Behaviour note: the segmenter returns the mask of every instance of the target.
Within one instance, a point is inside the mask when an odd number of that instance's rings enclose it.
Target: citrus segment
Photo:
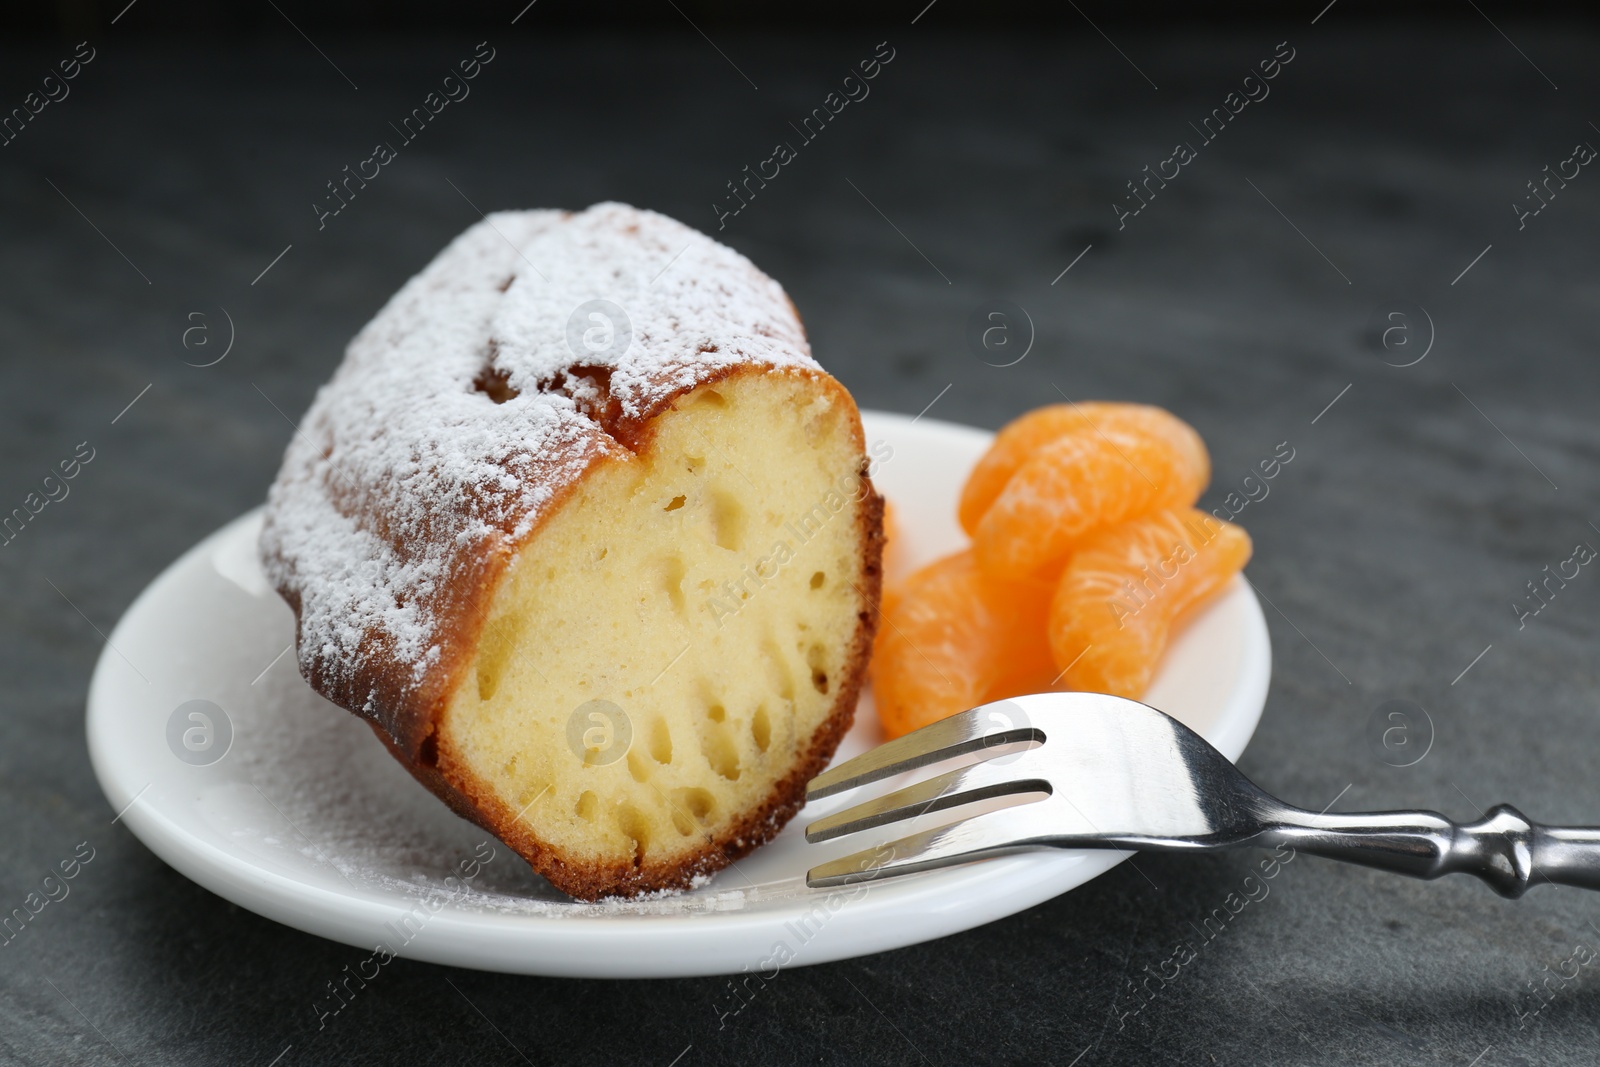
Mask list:
[[[892,738],[987,701],[1047,689],[1055,673],[1046,627],[1054,581],[997,582],[982,575],[969,550],[939,560],[919,570],[898,586],[895,597],[885,607],[875,644],[872,675],[877,712],[887,735]]]
[[[964,532],[973,535],[984,513],[999,495],[1016,470],[1041,447],[1074,431],[1091,428],[1094,423],[1112,409],[1136,406],[1105,402],[1087,402],[1080,404],[1053,404],[1030,411],[1009,423],[998,432],[992,444],[973,469],[964,486],[958,507],[958,517]]]
[[[978,522],[974,537],[974,551],[983,570],[997,578],[1016,581],[1062,561],[1078,542],[1095,529],[1163,509],[1192,505],[1209,480],[1209,458],[1198,434],[1184,422],[1159,409],[1125,405],[1096,417],[1092,426],[1076,430],[1043,445],[1017,469]]]
[[[1196,508],[1164,510],[1097,531],[1079,546],[1062,573],[1050,609],[1048,626],[1053,657],[1062,672],[1061,687],[1139,699],[1150,683],[1174,625],[1185,613],[1220,591],[1251,557],[1251,541],[1245,531]]]
[[[910,569],[910,558],[897,509],[886,498],[884,505],[882,524],[885,541],[882,560],[882,583],[880,599],[880,611],[888,612]]]
[[[903,555],[898,510],[892,500],[885,498],[883,502],[882,524],[884,540],[883,561],[886,576],[891,563],[895,562]]]

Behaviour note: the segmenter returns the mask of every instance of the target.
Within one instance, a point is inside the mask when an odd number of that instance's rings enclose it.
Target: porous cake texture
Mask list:
[[[824,766],[851,721],[878,610],[882,499],[874,492],[858,413],[847,391],[813,361],[798,318],[782,288],[734,251],[665,217],[615,203],[578,212],[498,212],[459,236],[364,327],[301,423],[270,493],[261,546],[267,573],[296,613],[301,673],[328,699],[363,717],[409,771],[461,814],[495,833],[561,890],[587,899],[685,886],[771,838],[801,804],[805,782]]]

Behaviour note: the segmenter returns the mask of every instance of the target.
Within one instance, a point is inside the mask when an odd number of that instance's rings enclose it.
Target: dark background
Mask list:
[[[1520,630],[1513,603],[1582,541],[1600,547],[1598,176],[1585,169],[1521,230],[1511,205],[1580,141],[1600,145],[1596,23],[1575,6],[1251,4],[1203,14],[1173,5],[932,5],[535,4],[480,5],[305,3],[218,5],[141,0],[8,11],[0,51],[0,114],[87,38],[97,58],[0,153],[0,511],[11,508],[84,439],[98,451],[71,491],[0,550],[0,911],[20,904],[49,867],[88,839],[98,858],[0,957],[0,1062],[19,1063],[800,1063],[1590,1064],[1600,1043],[1600,978],[1591,964],[1533,997],[1580,945],[1600,950],[1600,897],[1548,886],[1510,903],[1469,878],[1426,883],[1300,858],[1146,1009],[1131,988],[1241,882],[1259,856],[1146,857],[1024,914],[942,941],[848,962],[787,971],[719,1030],[725,979],[617,983],[507,977],[400,961],[320,1033],[311,1006],[325,978],[364,954],[243,912],[176,875],[112,819],[88,764],[81,719],[87,679],[109,629],[144,585],[194,541],[261,501],[292,428],[262,395],[297,417],[352,335],[398,285],[484,210],[628,200],[716,233],[715,200],[882,40],[896,58],[719,236],[784,283],[806,320],[817,356],[869,406],[990,427],[1063,393],[1161,403],[1197,425],[1214,453],[1213,506],[1283,440],[1297,457],[1239,518],[1256,540],[1250,576],[1267,600],[1276,661],[1267,711],[1241,766],[1266,788],[1309,808],[1429,807],[1463,819],[1504,800],[1547,822],[1597,823],[1597,575],[1587,569]],[[319,232],[311,203],[483,39],[496,60],[370,187]],[[1284,40],[1296,58],[1167,189],[1120,231],[1111,205]],[[1038,332],[1028,358],[1006,369],[965,341],[968,318],[996,298],[1025,307]],[[1429,711],[1433,745],[1414,766],[1390,767],[1374,744],[1373,711],[1398,698]],[[223,305],[237,324],[237,345],[222,364],[198,370],[183,331]],[[1385,315],[1398,309],[1409,332],[1382,343]]]

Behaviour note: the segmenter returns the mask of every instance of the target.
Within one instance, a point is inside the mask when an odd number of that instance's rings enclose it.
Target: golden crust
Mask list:
[[[462,580],[447,593],[453,609],[437,635],[442,654],[420,686],[409,685],[410,669],[404,664],[378,656],[366,658],[352,688],[369,694],[365,707],[354,707],[340,699],[346,687],[328,686],[313,673],[306,678],[324,696],[363,717],[393,756],[420,782],[458,814],[484,828],[512,848],[555,887],[575,897],[588,900],[689,887],[697,877],[725,868],[775,836],[803,805],[806,784],[825,768],[851,725],[866,673],[879,613],[883,544],[883,498],[872,488],[864,455],[858,473],[865,487],[858,512],[858,531],[862,546],[861,566],[855,582],[864,599],[833,707],[799,760],[773,787],[763,802],[683,858],[639,864],[599,864],[577,860],[537,838],[506,803],[440,740],[439,721],[465,671],[469,669],[497,587],[517,549],[536,545],[540,531],[561,506],[552,506],[519,547],[508,543],[480,559],[465,561]],[[647,418],[633,423],[627,444],[634,452],[648,451],[654,437],[654,420],[690,388],[662,394]],[[854,412],[854,402],[839,382],[820,372],[789,371],[813,377]],[[773,373],[765,367],[731,368],[695,385],[693,389],[742,373]],[[865,443],[856,418],[857,452],[864,452]],[[560,488],[563,500],[575,490],[576,480]],[[292,607],[298,608],[295,598],[284,592]]]
[[[598,465],[651,449],[658,419],[685,393],[738,374],[789,374],[808,378],[854,415],[848,391],[810,360],[799,319],[785,293],[743,257],[668,219],[620,205],[599,205],[577,216],[554,212],[511,213],[467,232],[394,298],[361,334],[295,437],[269,502],[262,557],[279,592],[295,612],[300,670],[317,693],[362,718],[407,771],[454,810],[502,839],[558,888],[583,899],[681,887],[740,858],[777,833],[803,802],[805,783],[825,766],[851,724],[872,644],[881,582],[882,500],[870,486],[858,416],[852,420],[864,491],[858,506],[860,616],[831,710],[797,760],[757,806],[680,861],[606,865],[580,862],[539,840],[443,740],[442,718],[471,667],[497,591],[519,553],[536,550],[540,532]],[[591,269],[634,241],[651,256],[648,275],[677,251],[683,288],[663,296],[660,284],[634,294],[642,330],[679,355],[655,364],[570,365],[533,376],[526,351],[507,363],[490,316],[500,314],[520,258],[505,251],[507,227],[528,242],[570,226]],[[525,423],[502,418],[532,398],[544,402],[545,447],[470,457],[472,474],[446,500],[420,499],[417,485],[403,480],[415,450],[405,416],[417,411],[389,380],[381,409],[362,400],[371,375],[416,378],[412,391],[451,405],[450,416],[492,434],[513,433]],[[364,551],[381,552],[391,573],[424,562],[430,580],[328,593],[328,582],[360,575]],[[739,319],[724,321],[704,303],[710,292],[735,295]],[[339,557],[307,560],[329,525],[337,527]],[[370,594],[378,607],[361,600],[364,616],[345,609],[351,598]],[[421,464],[451,462],[456,454],[446,447]],[[384,432],[400,438],[372,451]],[[436,333],[454,349],[434,348]]]

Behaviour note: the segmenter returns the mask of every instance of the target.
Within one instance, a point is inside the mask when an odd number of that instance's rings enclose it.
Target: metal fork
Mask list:
[[[808,872],[808,885],[827,887],[934,869],[1007,854],[1053,847],[1186,852],[1277,846],[1426,879],[1457,872],[1475,874],[1506,898],[1520,897],[1536,880],[1600,890],[1600,827],[1542,827],[1506,804],[1492,808],[1477,822],[1460,825],[1433,811],[1320,814],[1286,804],[1257,787],[1203,738],[1162,712],[1131,700],[1087,693],[1048,693],[993,703],[941,720],[832,768],[810,782],[806,799],[815,800],[939,762],[977,752],[980,761],[907,786],[810,823],[805,838],[816,843],[937,811],[1002,798],[1013,804],[817,866]]]

